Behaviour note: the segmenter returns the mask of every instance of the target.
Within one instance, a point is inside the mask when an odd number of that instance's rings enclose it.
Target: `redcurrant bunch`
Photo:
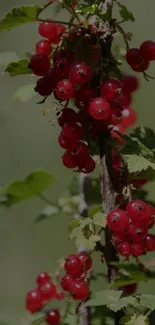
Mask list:
[[[152,41],[149,40],[142,43],[139,49],[137,48],[132,48],[127,51],[126,56],[126,60],[133,70],[137,72],[143,72],[148,69],[150,62],[155,60],[155,43]]]

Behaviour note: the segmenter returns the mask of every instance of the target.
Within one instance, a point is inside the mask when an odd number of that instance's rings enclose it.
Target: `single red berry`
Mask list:
[[[64,266],[65,269],[67,273],[77,278],[79,278],[82,274],[83,272],[81,264],[77,256],[75,255],[69,255],[66,259]]]
[[[66,274],[62,277],[61,281],[61,285],[64,291],[69,291],[70,290],[70,286],[73,281],[74,281],[72,276],[70,274]]]
[[[127,259],[130,255],[131,256],[132,253],[131,246],[128,242],[124,242],[120,244],[118,248],[118,251],[120,255],[126,257]]]
[[[55,93],[56,91],[56,96],[62,100],[68,100],[72,98],[74,94],[74,88],[72,84],[69,80],[65,79],[62,80],[57,83]]]
[[[148,215],[148,208],[147,204],[143,201],[139,200],[131,200],[127,205],[127,206],[126,210],[131,219],[134,224],[138,223],[144,220],[149,218]]]
[[[126,238],[126,234],[123,232],[114,232],[112,236],[112,242],[114,246],[118,246],[122,243],[125,242]]]
[[[30,68],[35,75],[40,76],[44,76],[48,71],[50,67],[50,61],[48,56],[44,54],[36,54],[32,56],[30,62]]]
[[[81,141],[76,144],[75,145],[71,150],[71,151],[75,156],[76,162],[77,160],[77,165],[81,164],[79,165],[82,165],[84,163],[85,165],[85,162],[88,158],[89,155],[88,146],[87,144]]]
[[[127,51],[126,55],[126,59],[127,63],[133,67],[133,66],[136,67],[141,65],[142,64],[143,64],[144,59],[141,55],[140,50],[136,48],[131,48]]]
[[[54,67],[55,74],[59,80],[62,79],[64,79],[68,77],[70,68],[70,64],[69,60],[65,59],[67,58],[64,58],[60,59],[61,60],[55,62]]]
[[[39,34],[43,37],[48,39],[52,39],[53,36],[57,35],[57,27],[56,23],[52,22],[48,21],[50,22],[41,22],[39,25]]]
[[[59,145],[64,149],[66,149],[70,151],[72,151],[72,150],[75,146],[75,140],[73,139],[67,139],[69,140],[64,139],[63,134],[62,132],[61,132],[58,138]]]
[[[60,314],[58,310],[51,310],[46,314],[45,319],[47,324],[52,325],[58,325],[60,322]]]
[[[93,169],[94,171],[96,164],[95,166],[95,162],[94,159],[89,156],[88,156],[86,160],[79,164],[78,163],[79,170],[83,173],[88,174],[92,172],[93,172]]]
[[[137,288],[137,283],[135,283],[133,284],[127,285],[123,287],[120,287],[119,290],[122,290],[124,295],[126,296],[131,295],[132,295],[136,292]]]
[[[41,41],[37,42],[36,47],[36,52],[37,54],[41,54],[50,55],[50,54],[52,50],[51,42],[48,40],[39,40]]]
[[[88,87],[89,86],[86,86],[81,88],[76,91],[74,96],[75,100],[75,104],[79,109],[83,109],[88,107],[90,101],[97,96],[97,94],[96,89]]]
[[[110,119],[109,117],[109,124],[113,125],[117,125],[121,123],[122,114],[120,110],[119,112],[119,109],[112,107]]]
[[[28,292],[26,296],[26,309],[32,313],[34,313],[38,311],[42,308],[42,296],[40,291],[37,287],[36,289],[34,289]]]
[[[57,25],[57,34],[53,35],[52,39],[51,37],[50,40],[52,43],[53,44],[58,44],[60,41],[63,35],[66,31],[66,30],[65,26],[58,24]]]
[[[123,108],[125,106],[129,106],[131,104],[132,100],[131,93],[125,93],[123,90],[120,95],[119,100],[118,102],[121,108]]]
[[[77,122],[78,118],[77,114],[73,109],[69,108],[64,108],[61,113],[59,119],[58,117],[58,122],[61,127],[62,127],[66,124],[64,123],[68,123],[69,125],[69,123],[73,124]]]
[[[80,62],[72,66],[70,70],[69,79],[73,85],[76,85],[81,86],[85,84],[90,80],[92,73],[91,68],[88,64],[84,62]]]
[[[89,105],[89,112],[91,116],[95,119],[103,120],[107,120],[109,116],[111,113],[111,109],[109,103],[107,101],[100,97],[97,97],[92,100]]]
[[[112,130],[110,132],[112,138],[116,138],[119,142],[121,145],[124,141],[124,139],[116,132],[118,132],[123,135],[124,133],[125,135],[125,129],[122,124],[117,124],[119,125],[114,126]]]
[[[155,60],[155,43],[153,41],[149,40],[144,42],[143,42],[140,47],[140,52],[141,54],[144,58],[145,59],[149,61]]]
[[[146,251],[154,251],[155,249],[155,236],[152,234],[148,234],[146,237],[145,241],[145,245]]]
[[[143,63],[137,66],[131,66],[134,71],[137,72],[143,72],[148,69],[150,62],[148,61],[143,61]]]
[[[142,225],[135,225],[132,223],[131,222],[128,228],[127,233],[128,238],[134,242],[134,244],[137,243],[141,243],[141,242],[145,237],[146,236],[148,231],[148,226],[147,228],[145,224],[144,227],[142,222]]]
[[[118,100],[119,97],[122,89],[122,83],[117,79],[111,78],[101,84],[100,89],[100,93],[101,97],[102,97],[109,102],[112,102]]]
[[[123,82],[123,91],[127,94],[129,94],[136,91],[139,87],[139,80],[137,79],[138,78],[132,75],[126,75],[125,77],[124,75]]]
[[[89,295],[89,288],[87,283],[86,283],[82,280],[74,280],[76,281],[72,282],[70,289],[70,293],[74,300],[82,300],[86,299]]]
[[[110,229],[111,228],[113,231],[118,232],[122,232],[128,228],[129,224],[129,218],[128,214],[124,211],[120,209],[115,209],[110,212],[107,217],[107,223]]]
[[[132,252],[132,256],[133,256],[137,257],[142,255],[143,254],[145,249],[144,248],[144,244],[142,243],[133,243],[131,246]]]
[[[36,283],[37,283],[39,287],[42,286],[48,282],[52,281],[51,280],[51,276],[46,272],[43,272],[39,273],[36,279]]]
[[[41,286],[40,287],[41,292],[42,296],[42,298],[44,301],[48,301],[53,299],[55,297],[56,293],[56,288],[54,284],[50,282],[47,282],[45,283]]]
[[[69,168],[73,168],[77,167],[77,164],[76,159],[74,155],[75,154],[71,154],[73,153],[69,151],[65,151],[65,152],[62,156],[61,158],[63,163],[65,167]]]
[[[151,224],[154,223],[155,213],[155,209],[152,205],[148,204],[147,205],[147,212],[149,219],[149,225],[153,225]]]
[[[85,271],[89,271],[87,270],[91,269],[92,265],[92,259],[90,255],[89,256],[87,252],[82,252],[77,255],[77,256],[80,261],[81,264],[84,270]]]
[[[74,139],[74,144],[78,143],[82,135],[83,129],[82,131],[82,127],[77,124],[73,123],[72,124],[67,123],[63,126],[62,131],[62,133],[65,140],[70,140]]]
[[[64,291],[57,291],[56,294],[55,298],[58,300],[63,300],[65,298],[65,294]]]
[[[121,113],[122,113],[122,118],[121,123],[125,128],[130,127],[134,125],[135,125],[137,119],[137,115],[135,111],[130,107],[124,107]]]
[[[34,89],[38,94],[44,97],[51,95],[51,94],[53,91],[53,85],[50,81],[48,77],[44,76],[44,77],[39,78],[37,81],[36,87]]]

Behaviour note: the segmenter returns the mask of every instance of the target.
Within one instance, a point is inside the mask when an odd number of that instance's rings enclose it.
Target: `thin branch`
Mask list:
[[[47,203],[52,206],[56,206],[57,205],[43,195],[41,192],[39,195],[38,193],[38,197],[43,201]]]

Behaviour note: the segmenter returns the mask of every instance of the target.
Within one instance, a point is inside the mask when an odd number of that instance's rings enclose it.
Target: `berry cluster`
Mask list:
[[[152,206],[140,200],[132,200],[125,206],[125,210],[121,209],[122,208],[113,210],[108,214],[107,219],[107,223],[109,227],[113,232],[112,241],[113,243],[118,249],[119,254],[127,258],[132,255],[136,257],[140,256],[146,252],[153,251],[155,250],[155,236],[148,233],[148,229],[153,227],[154,224],[155,210]]]
[[[132,48],[127,51],[126,56],[126,60],[133,70],[137,72],[143,72],[148,69],[150,62],[155,60],[155,42],[149,40],[142,43],[139,49],[137,48]]]
[[[85,280],[87,271],[92,267],[92,260],[90,256],[85,252],[83,252],[76,255],[69,255],[66,259],[66,261],[64,267],[66,271],[66,274],[62,277],[61,281],[61,285],[64,291],[67,291],[71,295],[74,300],[82,300],[86,299],[89,295],[89,289],[88,285]]]
[[[44,305],[55,298],[59,300],[63,300],[65,296],[64,291],[60,291],[52,282],[51,277],[47,272],[42,272],[36,277],[37,288],[34,289],[29,291],[26,296],[26,309],[32,313],[34,313],[40,311]],[[50,310],[46,315],[45,319],[48,324],[52,325],[56,325],[59,323],[60,317],[58,310]]]

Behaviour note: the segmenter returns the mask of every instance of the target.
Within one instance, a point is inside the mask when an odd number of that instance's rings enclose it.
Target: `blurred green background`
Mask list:
[[[46,204],[38,200],[23,203],[18,205],[9,210],[0,208],[0,319],[11,324],[20,324],[22,316],[25,314],[24,307],[24,299],[26,291],[35,285],[35,277],[38,272],[46,270],[54,270],[58,259],[75,250],[74,243],[69,242],[67,234],[67,224],[70,217],[57,216],[36,225],[34,221],[39,212]],[[0,79],[0,146],[1,150],[0,163],[0,187],[15,179],[22,178],[30,171],[36,169],[47,169],[54,173],[57,179],[56,183],[46,195],[54,201],[61,196],[73,177],[73,173],[62,166],[60,158],[61,150],[57,143],[58,127],[47,122],[53,118],[54,114],[50,113],[46,116],[42,116],[40,108],[51,108],[51,104],[50,100],[41,106],[35,104],[40,98],[35,97],[24,103],[13,99],[15,93],[21,85],[34,84],[36,81],[28,76],[24,76],[11,78],[8,74],[4,74]],[[154,19],[155,5],[154,0],[124,0],[123,4],[127,5],[136,17],[136,22],[123,24],[127,32],[133,32],[132,46],[139,46],[143,40],[151,39],[155,40],[155,23]],[[36,42],[39,38],[37,31],[38,24],[34,23],[25,25],[9,32],[0,33],[0,59],[2,52],[12,52],[20,56],[26,52],[33,52]],[[142,123],[150,127],[155,128],[155,81],[147,82],[141,77],[141,87],[139,92],[135,96],[133,105],[138,114],[139,124]],[[13,6],[25,4],[32,4],[32,0],[0,0],[0,14],[1,16]],[[148,284],[143,285],[138,289],[155,293],[155,286],[152,282]],[[154,200],[154,182],[147,187],[149,191],[149,197]],[[150,74],[155,76],[155,63],[151,63]],[[38,0],[37,4],[43,4],[43,0]],[[129,71],[128,67],[124,66],[125,71]],[[60,16],[64,16],[63,12]],[[122,40],[118,38],[118,42]]]

